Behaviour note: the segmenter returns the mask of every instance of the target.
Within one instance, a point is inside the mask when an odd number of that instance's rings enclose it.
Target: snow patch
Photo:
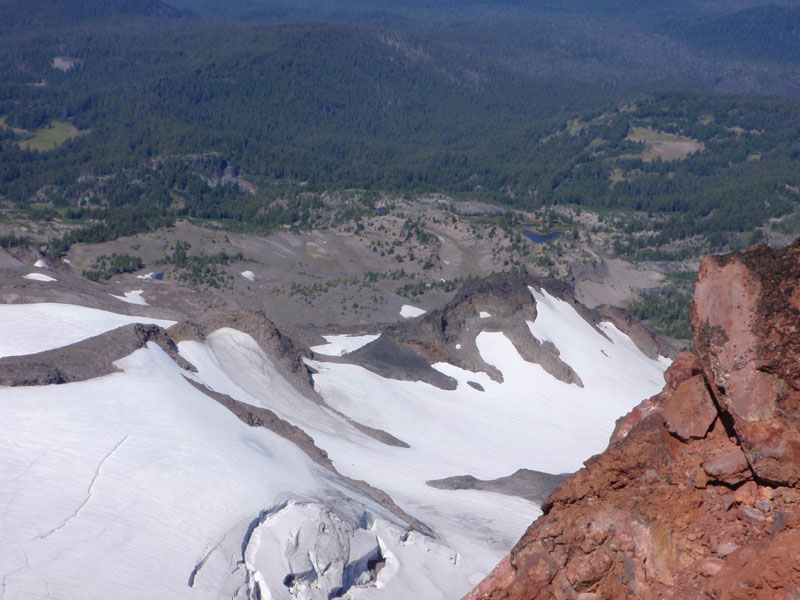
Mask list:
[[[109,294],[114,298],[120,300],[127,303],[144,306],[150,306],[142,296],[144,290],[133,290],[131,291],[125,292],[123,296],[118,296],[113,294]]]
[[[255,280],[255,274],[251,271],[247,270],[240,273],[240,275],[246,279],[252,282]]]
[[[0,357],[36,353],[72,344],[82,340],[131,323],[155,324],[167,328],[175,324],[175,321],[155,319],[149,317],[124,315],[96,309],[66,304],[50,303],[38,303],[36,304],[0,304],[0,323],[2,323],[2,335],[0,335]]]
[[[34,267],[39,268],[45,269],[49,269],[50,268],[47,262],[42,259],[38,259],[34,264]]]
[[[0,439],[0,508],[3,543],[0,553],[7,597],[46,597],[45,582],[55,596],[101,600],[124,592],[127,598],[306,598],[346,597],[355,600],[461,597],[496,565],[540,513],[537,506],[520,498],[471,490],[439,490],[426,485],[427,480],[469,474],[485,480],[505,476],[522,467],[556,473],[578,469],[584,459],[604,448],[616,418],[661,389],[666,359],[648,360],[625,335],[608,323],[590,326],[569,304],[535,291],[539,317],[527,326],[538,339],[552,341],[585,383],[584,389],[558,381],[537,365],[525,361],[503,332],[481,332],[475,342],[482,358],[502,371],[504,382],[442,362],[432,366],[459,382],[451,392],[424,383],[387,379],[359,366],[335,362],[305,361],[316,370],[313,383],[328,405],[359,423],[385,431],[410,444],[408,448],[389,446],[364,434],[336,413],[298,392],[280,373],[251,336],[227,327],[213,332],[203,341],[180,341],[179,353],[198,369],[186,374],[153,342],[117,363],[122,372],[83,382],[44,387],[0,388],[0,419],[6,433]],[[0,349],[63,345],[66,331],[81,339],[132,321],[154,321],[61,304],[0,305]],[[398,506],[435,530],[436,539],[405,530],[396,517],[315,464],[295,445],[264,428],[250,427],[185,381],[186,376],[246,404],[265,407],[309,434],[342,474],[365,481],[389,494]],[[330,351],[341,351],[358,336],[325,336]]]
[[[489,318],[493,315],[485,311],[481,311],[478,316],[482,319]]]
[[[22,276],[26,279],[33,280],[44,282],[57,282],[56,278],[41,273],[37,273],[33,272],[35,273],[30,273],[24,276]]]
[[[375,340],[381,335],[379,334],[373,335],[369,334],[367,335],[327,335],[321,336],[326,340],[327,344],[314,346],[310,348],[314,353],[331,356],[341,356],[358,349]]]
[[[350,598],[354,600],[438,598],[466,592],[489,567],[464,569],[450,543],[411,533],[389,512],[311,461],[297,446],[264,428],[248,426],[216,402],[186,382],[183,372],[159,346],[152,343],[115,363],[122,371],[105,377],[57,386],[0,388],[0,419],[7,431],[0,439],[0,506],[3,518],[3,543],[0,553],[5,597],[45,597],[48,591],[61,597],[100,600],[123,594],[130,599],[164,598],[215,600],[219,598]],[[379,447],[398,452],[367,437],[281,381],[287,386],[258,387],[262,401],[281,396],[294,414],[327,432],[326,440],[340,438],[348,461]],[[204,363],[198,375],[221,384],[228,376],[224,369],[234,367],[230,375],[242,375],[234,360],[259,348],[249,335],[222,329],[211,336],[218,362]],[[274,367],[264,361],[261,375],[280,377]],[[207,345],[193,342],[195,351],[212,351]],[[303,401],[317,412],[302,414]],[[240,387],[239,397],[250,399]]]
[[[417,317],[426,313],[427,312],[423,309],[406,304],[401,307],[400,314],[403,318],[413,318]]]
[[[152,279],[155,273],[151,272],[144,275],[137,275],[136,278],[138,279],[147,280]]]

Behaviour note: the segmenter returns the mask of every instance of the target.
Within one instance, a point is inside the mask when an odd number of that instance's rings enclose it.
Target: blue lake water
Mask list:
[[[524,229],[522,234],[531,240],[536,243],[544,243],[560,237],[563,233],[559,231],[553,232],[546,235],[540,235],[528,229]]]

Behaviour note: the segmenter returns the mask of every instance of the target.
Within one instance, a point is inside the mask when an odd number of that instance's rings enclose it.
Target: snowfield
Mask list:
[[[74,305],[54,303],[39,303],[35,304],[0,304],[0,324],[2,324],[2,334],[0,338],[0,357],[6,356],[30,354],[65,346],[131,323],[155,324],[166,328],[174,324],[174,321],[130,316]]]
[[[593,328],[566,302],[533,290],[539,316],[527,326],[536,338],[553,342],[585,387],[559,382],[537,365],[524,361],[503,332],[479,332],[477,342],[482,358],[502,371],[504,383],[441,362],[433,367],[458,380],[458,389],[449,392],[420,382],[389,380],[353,364],[307,360],[316,371],[313,382],[327,406],[293,388],[250,335],[227,327],[215,331],[203,341],[180,341],[179,352],[198,372],[183,371],[154,343],[117,362],[122,372],[79,383],[29,388],[0,388],[0,540],[0,598],[150,598],[389,599],[457,599],[478,583],[509,550],[539,512],[538,506],[521,498],[480,491],[436,489],[425,481],[463,474],[491,480],[524,468],[556,473],[576,470],[587,457],[604,449],[616,418],[662,388],[666,359],[650,360],[608,322]],[[29,353],[64,345],[129,322],[161,322],[68,305],[0,305],[0,355]],[[188,382],[188,378],[249,405],[263,407],[309,434],[341,474],[366,482],[388,493],[399,507],[429,528],[429,535],[408,529],[401,519],[310,458],[297,446],[265,428],[250,427]],[[316,354],[343,355],[378,336],[325,336],[327,344],[314,347]],[[410,447],[389,445],[364,433],[353,422],[388,432]],[[479,383],[485,391],[474,390],[467,381]]]
[[[405,304],[401,307],[400,314],[403,318],[414,318],[422,315],[426,313],[425,310],[414,306]]]
[[[146,301],[142,296],[144,290],[133,290],[131,291],[125,292],[123,296],[113,295],[115,294],[109,294],[114,298],[122,301],[127,303],[144,306],[148,306],[149,305]]]
[[[40,273],[35,272],[24,275],[23,278],[42,282],[57,282],[57,279],[51,276]]]
[[[328,342],[323,345],[312,346],[310,349],[317,354],[332,356],[341,356],[358,349],[377,339],[380,335],[366,334],[368,335],[327,335],[321,336]]]

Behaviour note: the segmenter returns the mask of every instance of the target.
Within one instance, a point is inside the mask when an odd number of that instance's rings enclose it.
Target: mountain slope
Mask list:
[[[740,253],[704,258],[698,277],[692,319],[696,355],[682,354],[667,374],[667,387],[623,419],[608,450],[586,462],[587,466],[561,485],[543,505],[543,516],[533,523],[512,551],[465,600],[498,600],[568,598],[661,598],[791,599],[798,595],[800,562],[794,549],[800,539],[800,461],[796,450],[800,441],[798,347],[797,335],[799,307],[796,283],[800,269],[800,240],[779,251],[760,244]]]
[[[658,388],[667,359],[650,359],[615,325],[598,321],[561,291],[512,278],[508,286],[497,280],[470,287],[443,311],[409,322],[405,338],[395,343],[456,384],[447,390],[402,373],[378,375],[359,357],[380,339],[335,337],[306,359],[265,320],[252,312],[171,326],[174,341],[140,339],[138,349],[114,363],[119,372],[59,385],[0,388],[0,418],[7,428],[0,446],[0,529],[7,543],[0,552],[0,572],[5,596],[48,594],[88,598],[217,597],[252,598],[451,598],[467,591],[499,560],[539,510],[527,497],[540,497],[561,478],[547,476],[577,469],[585,458],[603,447],[617,417]],[[138,319],[71,305],[0,305],[0,315],[7,337],[4,353],[37,352],[99,332],[93,347],[122,338],[102,332]],[[414,330],[446,317],[459,336],[445,339],[440,349],[454,358],[469,351],[488,371],[472,371],[448,362],[428,362],[430,349],[413,349]],[[534,334],[549,353],[569,365],[582,382],[562,380],[520,354]],[[20,344],[85,313],[99,325],[48,343]],[[64,351],[13,356],[14,365],[69,356],[69,346]],[[493,480],[485,489],[449,485],[449,478]],[[488,292],[511,288],[520,290],[513,299]]]
[[[773,62],[795,64],[800,60],[800,8],[795,6],[766,5],[742,10],[729,15],[703,20],[675,27],[674,35],[687,41],[694,46],[721,56],[727,56],[739,59],[758,59]]]

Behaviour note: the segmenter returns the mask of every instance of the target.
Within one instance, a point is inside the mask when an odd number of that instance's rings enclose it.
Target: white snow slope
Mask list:
[[[442,363],[434,366],[460,382],[457,391],[444,391],[423,383],[388,380],[352,364],[313,362],[315,385],[329,404],[357,422],[387,431],[409,444],[410,448],[388,446],[360,432],[339,415],[297,393],[248,334],[224,327],[201,342],[180,342],[179,353],[197,368],[197,374],[185,373],[159,348],[151,344],[117,363],[122,372],[84,382],[34,388],[0,388],[0,541],[0,598],[256,598],[285,599],[327,599],[340,590],[341,598],[457,599],[477,583],[512,546],[539,511],[526,500],[487,492],[438,490],[425,484],[426,480],[469,474],[483,479],[507,476],[522,467],[556,473],[577,469],[586,458],[604,448],[616,417],[661,388],[666,360],[650,361],[614,326],[590,327],[566,302],[534,291],[539,317],[528,327],[541,340],[551,340],[584,382],[585,388],[558,382],[537,365],[524,362],[503,333],[479,333],[478,347],[485,360],[502,370],[504,383]],[[250,428],[183,379],[186,375],[242,402],[271,409],[282,418],[304,429],[329,455],[338,471],[387,491],[400,507],[432,528],[435,537],[407,531],[394,516],[316,464],[291,443],[263,428]],[[15,319],[48,327],[88,309],[70,307],[48,313],[35,305],[20,305]],[[0,306],[5,347],[25,347],[27,329],[10,325],[6,306]],[[385,562],[376,575],[366,567],[376,557]],[[479,392],[465,382],[478,381],[487,391]]]
[[[331,356],[341,356],[358,349],[380,337],[379,335],[369,334],[363,335],[329,335],[321,336],[326,340],[327,344],[312,346],[310,349],[316,353]]]
[[[40,273],[33,272],[23,276],[26,279],[44,282],[56,282],[57,279],[48,275]]]
[[[400,314],[403,318],[413,318],[417,317],[426,313],[424,309],[410,305],[405,304],[401,307]]]
[[[143,306],[147,306],[149,305],[142,295],[144,292],[144,290],[132,290],[127,292],[126,292],[121,296],[109,294],[114,298],[122,301],[128,303]]]
[[[38,303],[34,304],[0,304],[0,357],[7,356],[31,354],[72,344],[82,340],[131,323],[150,323],[168,328],[176,322],[145,317],[130,316],[74,305],[54,303]]]

